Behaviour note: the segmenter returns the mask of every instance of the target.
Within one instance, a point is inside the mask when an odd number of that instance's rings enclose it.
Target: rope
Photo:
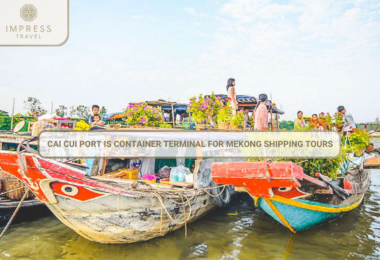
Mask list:
[[[25,192],[21,200],[20,201],[20,202],[15,210],[7,224],[0,235],[0,239],[3,236],[11,224],[14,218],[19,210],[21,206],[21,205],[26,197],[28,193],[29,188],[27,188],[26,187]]]
[[[213,189],[221,187],[223,187],[222,191],[218,194],[216,195],[214,195],[210,194],[207,190],[206,192],[206,188],[199,189],[202,190],[208,195],[215,198],[215,197],[219,197],[224,191],[227,185],[222,185],[224,186],[218,186],[211,188],[208,189]]]
[[[192,211],[191,203],[190,202],[186,196],[185,197],[187,200],[189,207],[189,211],[190,213],[188,217],[183,222],[179,222],[175,221],[171,215],[168,211],[166,207],[163,202],[161,197],[159,193],[153,192],[153,193],[157,198],[161,204],[161,205],[170,219],[176,224],[179,225],[185,224],[188,220],[189,221]]]
[[[183,205],[184,218],[185,224],[185,235],[187,238],[187,228],[186,213],[186,209],[185,204],[184,204]],[[184,203],[184,202],[182,194],[181,196],[182,202]]]
[[[26,187],[20,187],[22,188],[18,188],[11,190],[10,190],[6,192],[0,193],[0,197],[1,196],[5,194],[9,193],[16,190],[23,189]]]

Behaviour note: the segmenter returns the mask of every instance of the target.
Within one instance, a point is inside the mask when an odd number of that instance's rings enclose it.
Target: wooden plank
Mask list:
[[[176,187],[192,188],[193,186],[193,184],[192,183],[180,182],[171,182],[170,184]]]

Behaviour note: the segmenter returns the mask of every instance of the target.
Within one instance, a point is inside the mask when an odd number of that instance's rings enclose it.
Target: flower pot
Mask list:
[[[206,125],[204,124],[197,124],[196,126],[196,130],[204,130],[206,127]]]
[[[240,127],[236,125],[231,125],[231,129],[234,130],[240,130]]]
[[[218,122],[218,128],[222,130],[228,130],[230,128],[230,124],[225,122]]]

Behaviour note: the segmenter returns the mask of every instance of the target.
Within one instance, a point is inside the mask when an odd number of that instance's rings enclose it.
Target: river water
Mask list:
[[[105,245],[91,242],[81,237],[65,226],[52,215],[12,226],[0,241],[0,259],[135,259],[139,260],[148,259],[328,259],[380,259],[380,170],[372,170],[372,183],[363,203],[360,207],[337,220],[329,223],[317,229],[293,234],[260,210],[253,207],[253,202],[248,196],[240,195],[234,202],[233,206],[218,209],[196,222],[189,225],[188,237],[184,237],[184,228],[163,237],[140,243],[120,245]]]

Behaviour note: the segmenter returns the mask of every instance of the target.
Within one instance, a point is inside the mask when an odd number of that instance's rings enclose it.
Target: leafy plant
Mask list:
[[[205,98],[201,93],[198,97],[193,96],[190,100],[187,111],[189,113],[191,113],[191,121],[201,124],[212,124],[218,121],[218,117],[219,113],[223,106],[223,104],[220,98],[215,96],[213,92],[213,94]]]
[[[360,156],[362,151],[370,144],[372,137],[369,136],[369,133],[358,128],[357,128],[355,129],[354,129],[352,133],[351,133],[347,136],[342,136],[342,143],[346,145],[347,147],[347,152],[354,153],[355,155]]]
[[[232,107],[228,104],[224,106],[223,107],[217,116],[218,118],[218,122],[226,123],[230,123],[233,115],[232,112]]]
[[[341,113],[337,112],[336,112],[333,117],[334,119],[334,125],[338,127],[344,126],[343,125],[344,121],[343,120],[343,115]]]
[[[333,126],[333,117],[328,113],[320,112],[322,113],[320,113],[318,118],[324,123],[325,123],[325,124],[327,128],[327,130],[331,130]]]
[[[168,128],[167,125],[164,120],[165,119],[162,112],[160,107],[154,107],[150,106],[145,103],[130,103],[128,107],[124,110],[125,116],[127,117],[126,122],[131,125],[149,126],[156,127],[164,127]]]
[[[238,126],[238,127],[242,127],[244,123],[244,113],[240,111],[239,111],[232,117],[231,121],[231,125]]]

